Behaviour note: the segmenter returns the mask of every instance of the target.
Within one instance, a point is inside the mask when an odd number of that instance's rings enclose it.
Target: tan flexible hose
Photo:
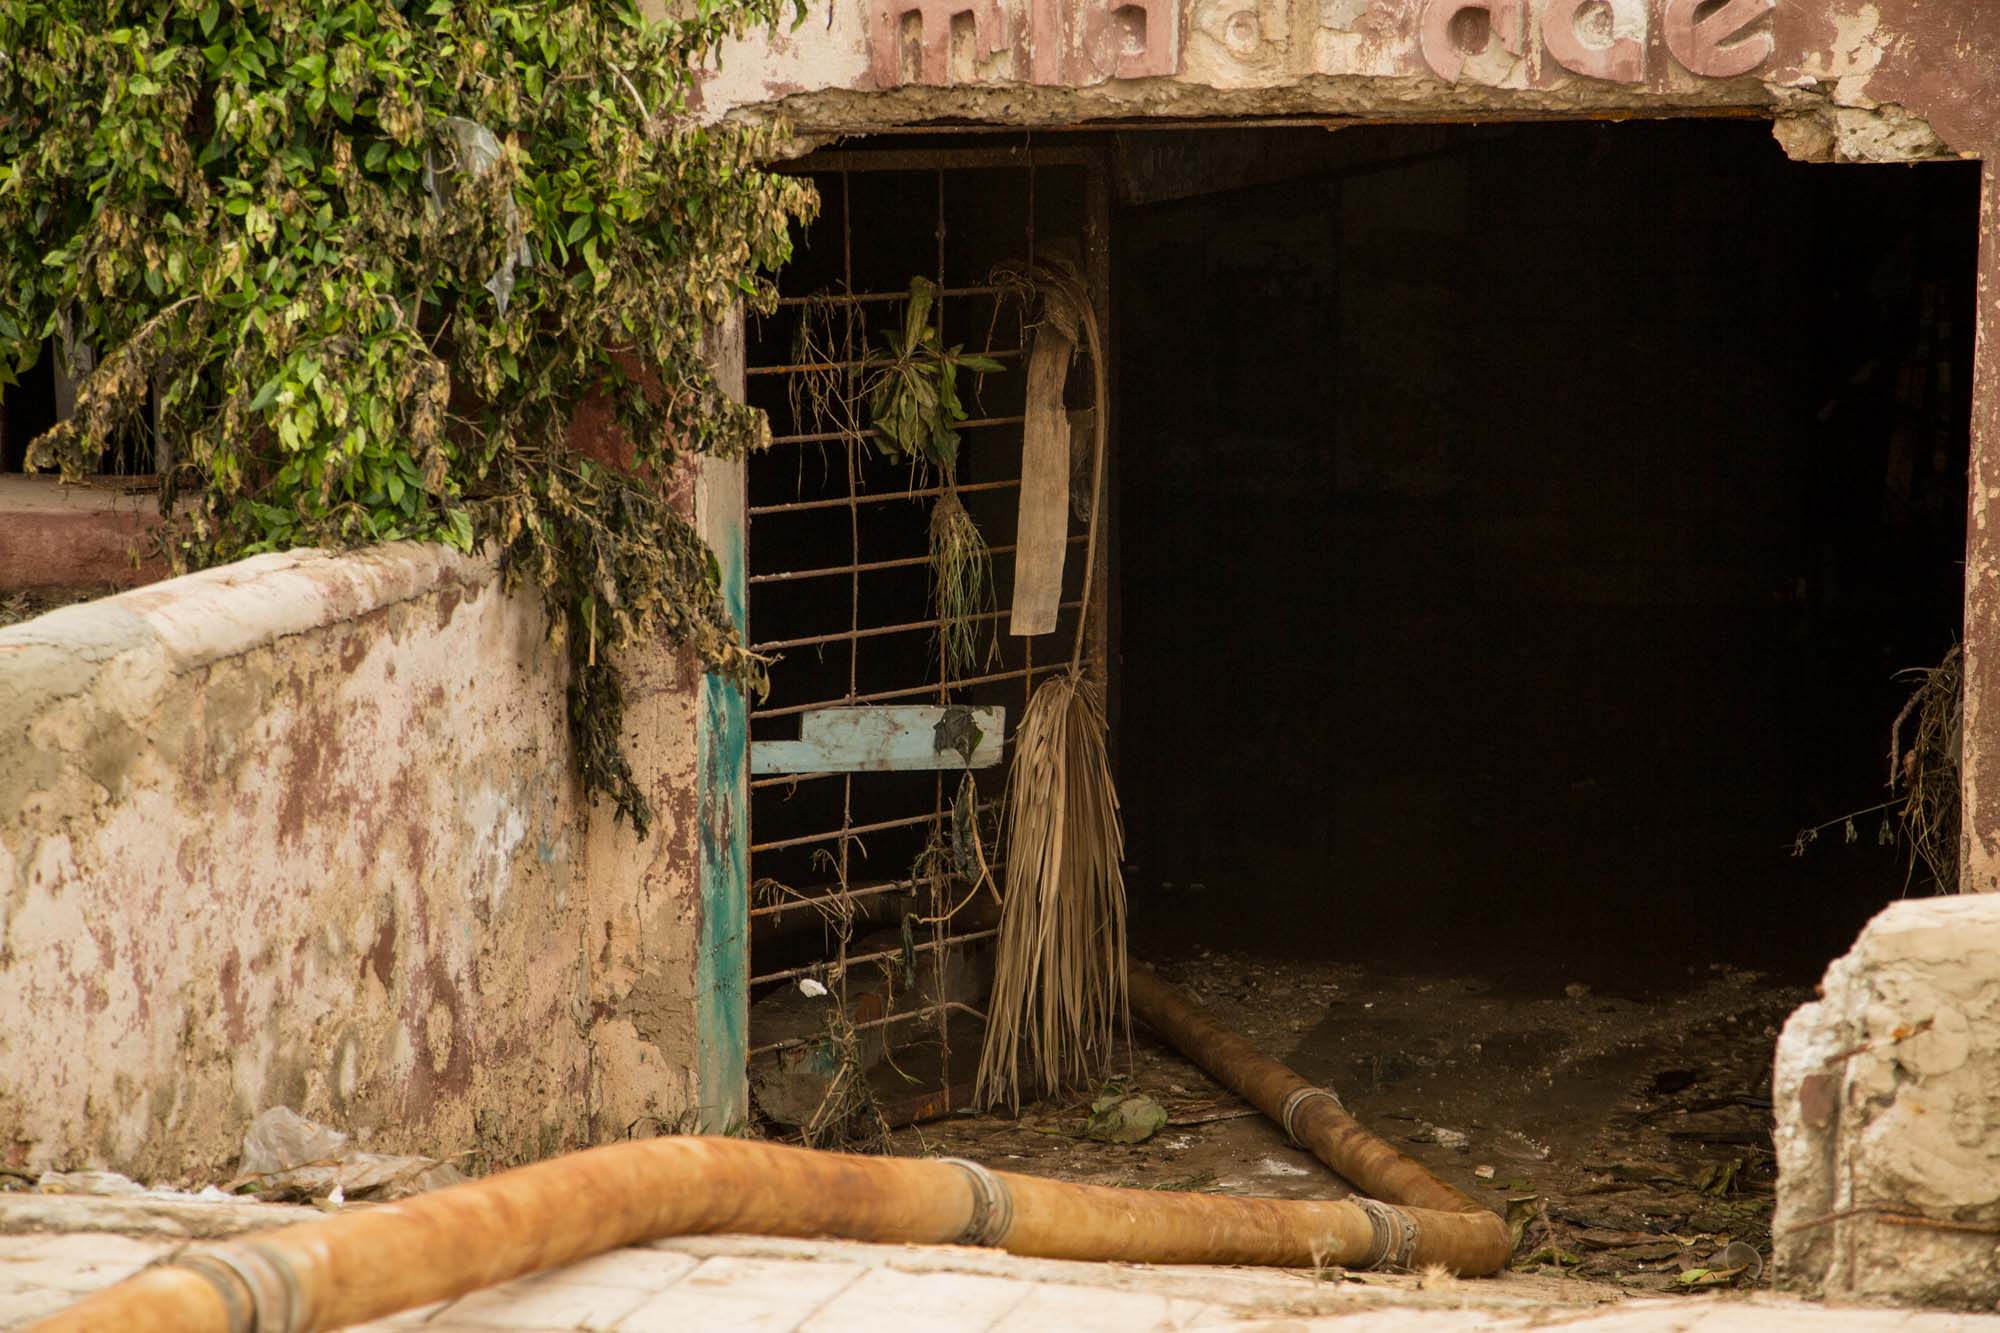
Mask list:
[[[1022,1255],[1096,1261],[1369,1267],[1395,1256],[1413,1264],[1448,1260],[1428,1239],[1457,1217],[1344,1201],[1280,1201],[1084,1186],[989,1170],[956,1160],[853,1156],[729,1138],[665,1137],[592,1149],[402,1201],[188,1250],[36,1326],[38,1333],[305,1333],[363,1322],[654,1238],[718,1232],[912,1243],[991,1244]],[[1415,1251],[1399,1255],[1407,1223],[1416,1227]]]
[[[1135,965],[1130,980],[1134,1012],[1203,1067],[1287,1128],[1334,1171],[1382,1200],[1283,1201],[1084,1186],[989,1170],[966,1161],[844,1155],[730,1138],[668,1137],[599,1147],[395,1203],[188,1250],[39,1324],[35,1333],[310,1333],[374,1319],[647,1240],[710,1233],[829,1237],[863,1241],[996,1246],[1021,1255],[1094,1261],[1368,1267],[1441,1265],[1470,1276],[1495,1272],[1511,1250],[1502,1220],[1368,1133],[1332,1097],[1216,1024],[1149,970]]]

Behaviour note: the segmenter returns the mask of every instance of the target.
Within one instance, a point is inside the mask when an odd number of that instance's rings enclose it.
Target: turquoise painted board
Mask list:
[[[900,706],[827,708],[803,714],[799,741],[756,741],[751,748],[751,771],[755,774],[946,770],[995,767],[1001,760],[1004,744],[1006,710],[1002,707]]]
[[[704,678],[697,721],[699,884],[699,916],[696,957],[696,1066],[700,1128],[707,1133],[739,1133],[748,1123],[748,977],[749,973],[748,738],[747,701],[730,681],[710,673]],[[697,477],[696,513],[699,530],[717,559],[722,597],[730,617],[747,639],[745,474],[742,463],[703,457]],[[724,336],[724,382],[741,391],[741,326],[734,318]]]

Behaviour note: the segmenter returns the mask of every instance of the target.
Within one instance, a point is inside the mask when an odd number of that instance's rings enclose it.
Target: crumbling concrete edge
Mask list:
[[[306,548],[255,557],[55,611],[0,630],[0,654],[33,647],[70,649],[88,662],[103,662],[113,652],[143,651],[150,640],[170,672],[180,674],[413,599],[450,584],[470,589],[488,584],[499,575],[497,555],[466,556],[441,545],[399,541],[351,553]]]
[[[256,557],[54,611],[0,630],[0,744],[52,704],[85,693],[114,661],[132,682],[145,682],[142,693],[123,700],[136,706],[160,694],[168,680],[271,645],[416,598],[451,584],[471,591],[499,577],[497,554],[467,557],[440,545],[402,541],[347,554],[307,548]]]
[[[215,1239],[321,1219],[326,1215],[318,1207],[267,1203],[252,1199],[190,1202],[146,1197],[51,1195],[34,1192],[0,1193],[0,1235],[97,1233],[179,1239]]]

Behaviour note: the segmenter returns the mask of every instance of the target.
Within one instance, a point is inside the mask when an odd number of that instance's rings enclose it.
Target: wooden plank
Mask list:
[[[1004,753],[1005,707],[882,706],[829,708],[803,713],[799,741],[757,741],[751,745],[752,774],[882,771],[958,770],[996,766]],[[971,745],[970,759],[955,745]]]
[[[1075,341],[1057,319],[1044,319],[1035,329],[1027,367],[1025,416],[1014,570],[1014,590],[1009,629],[1014,636],[1040,636],[1054,631],[1058,614],[1070,516],[1070,420],[1063,401],[1068,368],[1075,351]]]

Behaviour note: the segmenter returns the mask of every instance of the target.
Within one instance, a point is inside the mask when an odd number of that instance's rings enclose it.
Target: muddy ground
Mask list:
[[[1515,1268],[1658,1291],[1753,1283],[1769,1253],[1774,1177],[1769,1104],[1770,1062],[1779,1026],[1809,991],[1719,964],[1688,973],[1683,984],[1638,997],[1603,994],[1575,981],[1561,986],[1420,974],[1382,965],[1275,960],[1196,948],[1155,965],[1248,1039],[1338,1095],[1363,1123],[1442,1177],[1521,1224]],[[1165,1127],[1144,1143],[1117,1146],[1086,1137],[1089,1099],[1024,1107],[1021,1117],[964,1114],[895,1132],[893,1151],[966,1156],[999,1168],[1087,1183],[1281,1197],[1335,1197],[1352,1191],[1271,1124],[1141,1029],[1129,1054],[1128,1089],[1155,1098],[1169,1115]],[[1757,1261],[1739,1249],[1723,1257],[1732,1241],[1755,1248]]]

